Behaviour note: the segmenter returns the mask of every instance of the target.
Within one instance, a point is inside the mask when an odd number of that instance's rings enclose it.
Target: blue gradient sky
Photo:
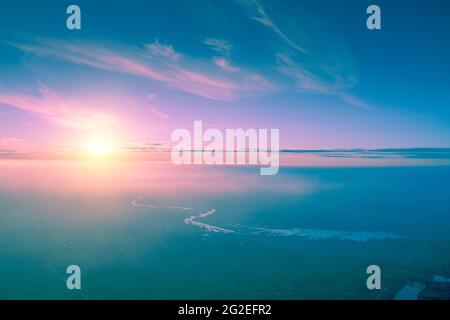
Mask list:
[[[203,120],[205,127],[228,128],[280,128],[281,148],[375,148],[398,147],[450,147],[450,94],[449,85],[450,63],[449,18],[450,1],[376,1],[382,11],[382,30],[370,31],[365,26],[367,6],[372,2],[355,0],[337,1],[288,0],[282,1],[245,0],[213,1],[191,0],[151,1],[60,1],[2,1],[0,13],[0,149],[15,152],[69,150],[78,140],[101,131],[117,135],[122,142],[138,144],[170,141],[170,132],[179,127],[192,128],[193,120]],[[65,25],[67,5],[77,3],[82,9],[82,31],[68,31]]]

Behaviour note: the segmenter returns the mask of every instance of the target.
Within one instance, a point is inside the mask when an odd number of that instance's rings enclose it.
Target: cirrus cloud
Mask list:
[[[39,85],[39,95],[29,95],[14,93],[10,93],[0,92],[0,104],[8,105],[19,109],[37,116],[55,125],[66,128],[70,128],[80,130],[93,130],[108,126],[114,125],[117,121],[115,117],[104,112],[96,110],[95,108],[76,98],[70,97],[66,97],[59,95],[54,91],[44,85]]]
[[[258,94],[274,90],[274,86],[261,75],[249,70],[243,70],[238,74],[231,75],[229,71],[222,68],[221,72],[217,72],[217,68],[209,62],[184,55],[178,52],[171,45],[163,45],[157,40],[152,43],[145,44],[138,50],[134,47],[130,47],[118,49],[113,49],[84,42],[73,42],[35,37],[26,43],[10,42],[15,47],[26,52],[41,56],[61,59],[73,63],[88,66],[93,68],[118,72],[142,77],[152,81],[157,81],[182,91],[187,92],[213,100],[232,101],[244,96]]]

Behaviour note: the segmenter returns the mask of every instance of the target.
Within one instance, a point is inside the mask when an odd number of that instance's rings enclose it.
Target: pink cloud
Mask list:
[[[169,119],[170,117],[169,115],[161,111],[155,106],[153,105],[153,101],[157,98],[157,94],[155,93],[149,93],[145,98],[145,100],[148,102],[146,103],[150,102],[150,111],[154,114],[160,117],[160,118]]]
[[[164,59],[169,59],[173,61],[176,61],[180,59],[181,55],[181,54],[177,53],[172,46],[160,44],[158,40],[156,40],[155,43],[147,44],[145,46],[152,56],[156,57],[160,57]]]
[[[163,45],[158,42],[144,45],[144,50],[139,51],[133,47],[126,50],[112,50],[96,45],[84,43],[70,43],[65,41],[37,38],[31,43],[11,43],[16,47],[24,51],[42,56],[50,56],[74,63],[88,66],[99,69],[108,70],[139,76],[154,81],[159,81],[182,91],[189,92],[209,99],[229,101],[246,95],[263,92],[268,89],[273,90],[273,86],[261,86],[260,75],[257,82],[251,83],[255,78],[253,73],[243,70],[238,74],[229,74],[233,67],[223,64],[222,71],[229,71],[224,74],[218,74],[212,64],[177,53],[172,46]]]
[[[224,58],[217,58],[213,59],[214,63],[218,66],[223,70],[227,72],[239,72],[240,70],[239,68],[231,66],[229,62]]]
[[[14,43],[12,45],[24,51],[43,56],[50,56],[65,60],[73,63],[85,65],[96,68],[132,74],[156,80],[165,81],[170,81],[170,79],[161,73],[145,64],[130,58],[122,54],[122,55],[98,46],[85,43],[71,43],[64,41],[49,39],[36,38],[36,42],[32,44]]]
[[[152,113],[160,117],[165,119],[169,119],[170,117],[169,115],[161,111],[156,107],[155,106],[151,106],[151,109],[150,109]]]
[[[25,111],[44,119],[49,122],[58,126],[80,130],[91,130],[113,125],[116,123],[116,119],[112,115],[98,111],[94,108],[74,98],[63,97],[59,95],[45,86],[41,85],[39,89],[40,95],[36,96],[27,95],[12,93],[6,93],[0,92],[0,104],[5,104]]]

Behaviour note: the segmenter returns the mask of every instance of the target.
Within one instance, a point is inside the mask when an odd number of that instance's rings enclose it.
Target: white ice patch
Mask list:
[[[238,225],[234,225],[236,230],[232,230],[197,221],[199,220],[212,215],[216,213],[216,209],[210,209],[205,212],[196,215],[192,215],[184,219],[184,223],[189,224],[204,229],[209,232],[224,233],[233,233],[241,235],[255,235],[280,236],[287,237],[292,236],[303,237],[311,240],[330,239],[353,241],[362,242],[370,240],[397,239],[402,239],[402,237],[393,233],[361,231],[346,231],[330,230],[312,229],[294,228],[290,229],[253,227]],[[131,204],[136,207],[142,207],[154,209],[170,209],[186,211],[201,210],[193,208],[180,206],[160,206],[152,204],[145,204],[142,197],[139,197],[131,202]]]
[[[402,237],[396,234],[391,233],[379,232],[357,231],[341,231],[333,230],[311,229],[296,228],[288,229],[276,229],[256,227],[243,227],[249,229],[249,234],[258,235],[283,236],[287,237],[291,236],[304,237],[311,240],[328,239],[346,240],[362,242],[370,240],[397,239],[401,239]]]

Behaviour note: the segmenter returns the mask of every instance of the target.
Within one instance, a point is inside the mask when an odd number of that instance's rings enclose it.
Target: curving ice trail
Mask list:
[[[198,220],[212,215],[216,213],[216,209],[210,209],[210,210],[196,215],[192,215],[184,219],[184,223],[192,225],[206,230],[209,232],[223,233],[227,234],[232,233],[254,236],[258,235],[286,237],[291,236],[303,237],[310,240],[329,239],[354,241],[359,242],[363,242],[371,240],[398,239],[402,239],[403,237],[394,233],[362,231],[343,231],[335,230],[313,229],[291,228],[292,229],[268,228],[254,227],[235,224],[233,230],[223,228],[202,222],[199,222]],[[195,208],[176,206],[159,206],[152,204],[143,204],[139,202],[143,200],[142,196],[130,202],[132,206],[139,207],[145,207],[155,209],[173,209],[185,211],[200,210]]]
[[[206,217],[212,215],[216,212],[216,209],[212,209],[208,211],[197,215],[192,215],[184,220],[185,224],[189,224],[205,229],[209,232],[228,233],[234,233],[235,231],[230,230],[205,223],[197,221],[197,219],[205,218]],[[159,206],[151,204],[143,204],[138,202],[144,199],[142,197],[138,197],[138,198],[132,201],[131,204],[136,207],[144,207],[156,209],[173,209],[185,211],[194,210],[201,210],[195,208],[175,206]]]
[[[217,211],[215,209],[211,209],[210,211],[198,215],[194,215],[189,217],[184,220],[185,224],[191,224],[201,228],[203,228],[210,232],[211,232],[234,233],[235,231],[230,230],[211,225],[204,223],[196,221],[195,219],[203,218],[213,214]]]

